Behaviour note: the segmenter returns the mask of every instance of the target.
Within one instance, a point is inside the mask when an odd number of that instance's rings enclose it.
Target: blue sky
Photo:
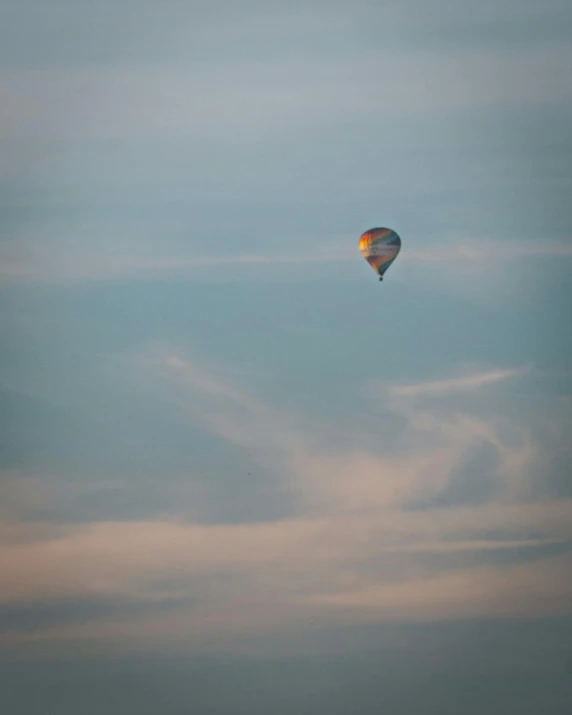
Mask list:
[[[4,0],[0,54],[0,337],[0,534],[0,701],[9,712],[100,712],[97,698],[103,684],[110,713],[288,713],[379,712],[380,703],[395,713],[565,713],[570,707],[572,480],[570,476],[572,255],[571,224],[572,15],[568,2],[412,0],[398,2],[232,2]],[[404,248],[381,285],[356,248],[360,233],[379,224],[399,231]]]

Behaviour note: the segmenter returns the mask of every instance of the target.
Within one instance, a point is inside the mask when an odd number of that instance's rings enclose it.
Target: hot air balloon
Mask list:
[[[379,281],[383,280],[383,275],[395,259],[401,248],[401,240],[398,234],[390,228],[372,228],[362,234],[359,240],[358,246],[362,254],[379,276]]]

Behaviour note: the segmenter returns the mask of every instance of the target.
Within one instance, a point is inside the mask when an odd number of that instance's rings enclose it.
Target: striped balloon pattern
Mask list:
[[[398,234],[392,229],[382,227],[369,229],[361,235],[358,246],[362,254],[378,275],[381,281],[384,274],[395,259],[400,251],[401,247],[401,240]]]

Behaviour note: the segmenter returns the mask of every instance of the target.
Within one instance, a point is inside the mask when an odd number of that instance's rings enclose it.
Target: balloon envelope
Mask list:
[[[362,254],[375,271],[381,278],[397,256],[401,248],[401,240],[398,234],[391,229],[382,227],[370,229],[362,234],[359,240],[358,246]]]

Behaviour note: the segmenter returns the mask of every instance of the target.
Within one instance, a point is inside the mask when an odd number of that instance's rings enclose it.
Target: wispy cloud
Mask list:
[[[453,392],[459,392],[475,390],[516,377],[521,377],[527,373],[529,369],[507,369],[503,370],[491,370],[443,380],[427,381],[410,384],[395,384],[388,387],[388,395],[402,397],[418,397],[444,395]]]
[[[313,241],[308,241],[312,248],[306,252],[287,252],[198,255],[192,250],[147,238],[143,235],[131,241],[121,237],[116,240],[104,239],[94,242],[87,239],[64,239],[47,237],[43,240],[25,236],[5,237],[0,247],[0,280],[11,281],[107,281],[169,277],[173,278],[203,275],[205,270],[225,266],[239,267],[315,263],[342,262],[360,257],[355,246],[353,251],[341,242],[317,244]]]
[[[508,239],[497,240],[478,238],[472,240],[462,239],[446,243],[435,241],[431,250],[411,250],[404,254],[403,259],[414,262],[448,264],[480,264],[493,262],[501,262],[530,257],[572,257],[572,239],[560,242],[548,241],[515,241]]]
[[[419,249],[416,237],[412,237],[411,245],[403,251],[400,260],[403,265],[401,276],[405,282],[425,284],[492,306],[510,305],[513,300],[521,297],[523,288],[521,271],[534,267],[538,271],[546,271],[558,261],[568,261],[572,256],[572,241],[567,237],[560,240],[516,240],[509,237],[490,238],[476,237],[472,239],[462,236],[457,239],[447,238],[429,238],[430,247]]]
[[[52,267],[38,261],[22,262],[12,261],[4,262],[0,269],[0,277],[5,279],[58,280],[74,281],[81,280],[106,280],[138,278],[142,279],[164,275],[175,278],[195,274],[203,268],[213,268],[225,266],[280,265],[307,263],[341,262],[348,259],[332,252],[312,253],[304,255],[256,255],[175,257],[171,258],[159,257],[147,258],[135,255],[93,256],[93,260],[72,262],[69,256],[63,256],[54,260]]]
[[[532,616],[539,617],[550,614],[568,612],[567,601],[572,593],[569,581],[562,571],[570,566],[570,559],[559,557],[525,565],[510,564],[501,569],[487,566],[459,570],[448,574],[412,580],[405,584],[384,585],[351,592],[319,595],[311,597],[313,603],[340,609],[351,610],[372,615],[386,614],[392,618],[413,620],[431,617],[441,619],[483,616],[487,618],[505,616],[515,617]]]
[[[146,613],[118,624],[108,619],[81,626],[77,624],[9,638],[23,641],[136,638],[151,641],[193,636],[204,646],[224,637],[229,643],[237,634],[289,629],[309,616],[324,625],[357,623],[361,620],[423,620],[504,615],[511,610],[525,616],[568,612],[572,597],[569,581],[565,577],[572,534],[572,503],[566,499],[532,499],[521,490],[535,466],[539,448],[527,430],[496,430],[489,417],[470,414],[473,391],[520,374],[520,369],[496,370],[414,386],[395,386],[390,394],[422,399],[454,393],[467,396],[461,408],[455,401],[441,414],[388,402],[405,422],[399,449],[378,438],[378,449],[359,446],[345,430],[345,443],[338,441],[336,426],[314,425],[301,415],[288,414],[269,405],[211,366],[193,362],[168,347],[142,355],[128,365],[188,422],[202,426],[257,464],[269,474],[278,475],[280,488],[296,495],[296,511],[290,518],[237,525],[199,523],[181,514],[135,522],[105,522],[62,526],[24,535],[5,513],[4,528],[10,531],[0,550],[0,600],[7,602],[45,598],[120,598],[149,603],[178,602],[167,614]],[[497,454],[497,466],[468,474],[470,480],[493,479],[497,488],[484,500],[431,508],[430,500],[448,488],[468,454],[484,442]],[[20,510],[26,494],[19,492]],[[497,553],[502,561],[490,560]]]
[[[155,239],[145,235],[144,230],[140,236],[131,240],[125,238],[92,240],[55,238],[47,236],[42,240],[23,235],[4,238],[0,248],[0,280],[11,282],[28,281],[38,282],[51,281],[110,281],[205,276],[210,269],[232,265],[236,270],[259,266],[292,266],[294,270],[297,265],[335,263],[351,265],[362,260],[357,248],[357,236],[307,237],[308,251],[286,251],[276,250],[266,253],[261,252],[227,253],[216,255],[202,255],[194,249]],[[416,247],[417,238],[404,236],[404,247],[398,259],[401,265],[430,264],[437,275],[450,274],[457,277],[462,269],[462,279],[481,278],[484,264],[488,275],[501,270],[507,262],[541,257],[559,259],[572,258],[572,242],[544,243],[501,241],[468,241],[448,242],[432,241],[432,249],[419,251]],[[288,245],[292,240],[276,236],[276,245]],[[296,237],[295,245],[302,243],[301,237]]]

